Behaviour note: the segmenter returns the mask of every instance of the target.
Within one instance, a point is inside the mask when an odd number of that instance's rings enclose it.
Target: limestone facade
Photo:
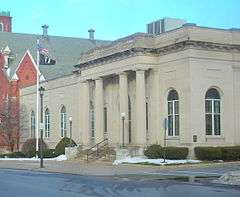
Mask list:
[[[144,147],[150,144],[164,144],[165,137],[167,146],[185,146],[189,147],[200,146],[211,146],[240,145],[240,30],[224,30],[185,25],[181,28],[155,36],[147,34],[137,34],[115,41],[110,45],[92,50],[82,55],[74,73],[68,76],[48,81],[41,84],[46,90],[44,94],[44,110],[48,108],[50,113],[50,136],[44,139],[50,146],[54,146],[61,138],[61,109],[64,105],[66,109],[66,134],[69,138],[69,123],[68,118],[72,115],[73,129],[73,138],[77,143],[87,147],[108,138],[109,142],[112,146],[119,146],[123,143],[129,146],[140,146]],[[27,126],[24,131],[24,137],[30,137],[31,121],[31,112],[35,111],[36,86],[31,86],[21,90],[20,102],[26,109]],[[220,98],[206,102],[206,92],[212,88],[219,93]],[[176,90],[179,99],[168,100],[170,90]],[[167,117],[169,127],[165,134],[164,127],[164,121]],[[206,127],[210,127],[211,135],[207,134]],[[209,117],[213,118],[207,126],[206,122]],[[125,115],[124,124],[121,116],[123,112]],[[209,102],[214,105],[207,109]],[[172,136],[170,129],[174,132]],[[173,119],[174,123],[169,123]]]

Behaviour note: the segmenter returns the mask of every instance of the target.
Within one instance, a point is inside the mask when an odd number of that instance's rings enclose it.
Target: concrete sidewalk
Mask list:
[[[216,163],[187,164],[183,165],[165,166],[140,165],[134,164],[129,164],[113,165],[109,162],[99,162],[101,161],[91,162],[87,163],[80,160],[70,160],[68,161],[44,161],[44,168],[40,169],[40,163],[37,161],[0,161],[0,168],[19,169],[51,172],[66,173],[83,175],[87,175],[106,176],[113,175],[136,174],[154,174],[170,172],[192,172],[215,173],[221,175],[227,172],[236,170],[240,170],[240,162]]]

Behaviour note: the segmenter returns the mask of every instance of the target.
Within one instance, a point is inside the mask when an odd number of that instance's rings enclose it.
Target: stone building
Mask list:
[[[123,145],[130,147],[145,147],[152,144],[189,147],[191,151],[194,146],[215,146],[240,145],[240,33],[239,29],[222,29],[208,28],[186,23],[180,27],[158,34],[138,33],[113,41],[99,41],[94,39],[93,30],[89,30],[90,35],[89,39],[79,39],[56,37],[43,34],[43,38],[56,60],[56,65],[40,65],[41,79],[41,86],[45,87],[44,98],[44,140],[53,148],[63,136],[70,136],[70,126],[69,117],[72,121],[73,140],[87,148],[107,138],[110,145],[116,147]],[[22,140],[35,136],[36,130],[36,91],[35,78],[32,83],[26,83],[26,74],[30,67],[26,67],[26,72],[19,72],[15,62],[15,67],[10,66],[7,68],[16,68],[8,71],[10,79],[22,81],[27,85],[19,86],[20,106],[26,109],[27,115],[24,115],[27,120],[22,131]],[[36,72],[36,59],[34,53],[34,43],[38,35],[13,34],[2,32],[0,36],[4,36],[2,47],[8,45],[12,49],[18,45],[9,45],[14,36],[16,43],[24,39],[29,41],[21,44],[25,50],[25,55],[29,56]],[[36,73],[30,75],[36,77]]]
[[[183,146],[191,149],[195,146],[215,146],[240,145],[240,102],[239,98],[240,92],[240,31],[236,29],[220,29],[201,27],[191,24],[186,24],[181,27],[158,35],[139,33],[117,40],[106,46],[94,48],[82,54],[72,74],[42,83],[46,90],[44,97],[45,125],[46,133],[45,140],[54,146],[64,135],[69,136],[69,125],[68,118],[72,116],[73,126],[73,138],[77,143],[87,146],[101,141],[106,137],[112,146],[119,146],[123,144],[130,146],[144,147],[150,144],[164,144],[164,137],[167,146]],[[28,107],[29,118],[35,104],[35,86],[21,89],[21,103]],[[166,118],[168,127],[165,138],[164,123]],[[121,113],[125,118],[123,123]]]

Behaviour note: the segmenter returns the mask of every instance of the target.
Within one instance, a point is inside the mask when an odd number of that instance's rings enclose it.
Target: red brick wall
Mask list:
[[[25,57],[24,57],[22,62],[17,71],[17,74],[19,79],[18,84],[19,88],[21,88],[34,85],[35,83],[36,85],[36,77],[37,73],[33,63],[28,53],[26,53]]]
[[[18,119],[17,123],[15,125],[12,129],[13,130],[16,137],[20,137],[22,135],[18,132],[20,131],[19,122],[20,103],[19,102],[19,92],[20,88],[26,87],[29,86],[36,84],[36,77],[37,73],[33,62],[28,53],[26,53],[17,70],[18,80],[16,80],[8,81],[8,79],[6,75],[5,70],[1,65],[3,65],[5,60],[1,61],[1,55],[0,58],[0,106],[0,110],[4,108],[6,106],[7,102],[7,96],[13,101],[11,111],[9,112],[14,119]],[[0,135],[0,148],[5,148],[9,149],[6,139],[4,135]],[[18,149],[18,146],[14,148]]]
[[[4,24],[3,25],[3,28],[5,32],[12,32],[12,17],[4,16],[0,16],[0,23]]]

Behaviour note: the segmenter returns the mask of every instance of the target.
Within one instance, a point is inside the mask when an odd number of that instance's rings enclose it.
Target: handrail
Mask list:
[[[90,155],[91,155],[95,152],[93,152],[90,154],[88,153],[90,152],[90,151],[96,147],[97,149],[97,158],[99,155],[99,145],[105,142],[106,141],[108,141],[108,138],[105,138],[105,139],[96,144],[87,150],[87,162],[88,160],[89,155]]]

